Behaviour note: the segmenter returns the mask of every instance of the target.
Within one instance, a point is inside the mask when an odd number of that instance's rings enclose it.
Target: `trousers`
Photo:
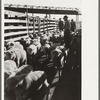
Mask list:
[[[64,41],[66,49],[70,48],[71,37],[70,36],[70,30],[68,29],[67,28],[64,32]]]

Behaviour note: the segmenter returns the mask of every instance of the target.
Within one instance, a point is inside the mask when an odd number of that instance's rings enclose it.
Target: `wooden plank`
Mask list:
[[[48,24],[53,24],[54,25],[56,23],[50,23]]]
[[[45,25],[44,22],[45,24],[45,19],[43,19],[43,31],[45,31]]]
[[[52,28],[47,28],[50,29],[54,29],[54,27],[50,27]]]
[[[42,29],[39,31],[44,31],[44,29]]]
[[[35,30],[35,33],[39,31],[37,30]]]
[[[6,14],[10,14],[9,13],[14,15],[15,17],[15,15],[20,16],[26,16],[25,13],[17,12],[9,10],[4,10],[5,15]]]
[[[27,35],[27,31],[23,32],[25,31],[21,32],[13,32],[5,34],[4,35],[5,37],[17,35],[24,34],[26,33]]]
[[[48,30],[54,30],[54,28],[48,28]],[[47,31],[47,29],[44,30]]]
[[[57,22],[53,22],[48,20],[49,23],[48,24],[50,23],[53,24]],[[47,23],[47,20],[44,21],[46,22],[42,22],[39,24]]]
[[[39,28],[37,27],[39,26],[35,26],[35,29]]]
[[[47,28],[47,25],[43,25],[45,26],[40,26],[40,28]]]
[[[20,36],[22,37],[10,38],[12,39],[7,39],[7,41],[13,39],[15,41],[20,40],[22,38],[27,38],[29,36]]]
[[[6,26],[5,25],[4,30],[12,30],[23,29],[27,29],[27,26]],[[30,27],[30,29],[34,27],[30,26],[29,29]]]
[[[23,32],[20,31],[18,32],[13,32],[4,34],[5,37],[9,36],[20,35],[25,34],[26,33],[27,35],[27,31],[21,31]],[[29,31],[29,33],[32,33],[34,31]]]
[[[55,22],[49,21],[49,23],[57,23]]]
[[[55,28],[55,26],[48,26],[49,29],[50,28]],[[45,26],[43,27],[42,25],[41,29],[46,28],[47,28],[47,26]],[[56,27],[57,27],[57,26],[56,25]]]
[[[44,19],[45,18],[40,18],[40,21],[43,21]]]
[[[25,20],[13,19],[4,19],[4,23],[20,23],[18,24],[23,23],[27,23],[27,21]],[[33,24],[33,22],[29,22],[29,24]]]
[[[40,33],[40,18],[38,18],[38,33]]]
[[[27,23],[26,21],[27,31],[27,37],[29,33],[29,26],[28,21],[29,23],[28,16],[28,9],[26,7],[26,17]]]
[[[26,20],[22,20],[10,19],[4,19],[4,23],[26,23]]]
[[[53,24],[51,24],[47,25],[50,26],[59,26],[55,24],[51,25]]]

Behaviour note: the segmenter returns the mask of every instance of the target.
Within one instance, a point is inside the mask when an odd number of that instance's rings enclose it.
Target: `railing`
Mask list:
[[[5,14],[4,25],[4,36],[5,40],[11,39],[11,38],[15,40],[18,40],[23,37],[27,37],[29,34],[34,33],[38,34],[44,31],[48,31],[50,30],[52,31],[57,29],[58,27],[58,20],[43,18],[35,17],[27,15],[29,14],[15,12],[11,11],[5,10]]]
[[[78,8],[68,7],[59,7],[45,6],[40,6],[30,5],[26,5],[12,4],[6,4],[3,6],[7,7],[11,7],[20,8],[26,8],[27,6],[27,8],[40,9],[47,9],[51,10],[49,9],[54,10],[72,10],[79,11],[79,9]]]

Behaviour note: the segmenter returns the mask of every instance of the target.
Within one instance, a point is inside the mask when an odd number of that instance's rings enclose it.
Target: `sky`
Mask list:
[[[81,9],[81,5],[82,1],[80,0],[4,0],[4,4],[16,4],[29,5],[42,6],[47,6],[60,7],[68,7],[77,8]],[[64,15],[53,15],[50,17],[55,18],[57,18],[57,20],[60,16],[62,19]],[[69,19],[74,18],[72,19],[76,19],[76,17],[74,16],[69,16]],[[38,15],[42,17],[45,15]]]
[[[81,4],[80,6],[81,0],[4,0],[4,3],[8,4],[12,4],[10,3],[15,4],[27,4],[31,5],[44,6],[49,6],[62,7],[76,7],[80,8]]]

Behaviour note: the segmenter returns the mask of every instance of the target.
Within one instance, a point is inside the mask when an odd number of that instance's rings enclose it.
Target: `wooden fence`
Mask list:
[[[39,16],[35,17],[34,16],[27,13],[22,13],[16,12],[5,10],[4,21],[4,36],[5,40],[8,40],[12,38],[12,39],[17,40],[18,40],[23,37],[27,37],[29,34],[34,33],[38,34],[44,31],[48,31],[50,30],[52,31],[58,29],[58,20],[45,18],[40,18]]]
[[[8,10],[5,10],[4,17],[5,17],[4,20],[4,38],[5,40],[14,39],[15,41],[18,40],[23,37],[28,37],[29,34],[34,33],[38,34],[43,32],[45,31],[49,31],[49,30],[53,31],[58,29],[58,20],[47,18],[40,18],[39,16],[35,17],[34,18],[34,14],[30,13],[32,14],[26,12],[26,13],[17,12]],[[81,28],[81,22],[77,21],[76,24],[76,28],[79,29]]]

